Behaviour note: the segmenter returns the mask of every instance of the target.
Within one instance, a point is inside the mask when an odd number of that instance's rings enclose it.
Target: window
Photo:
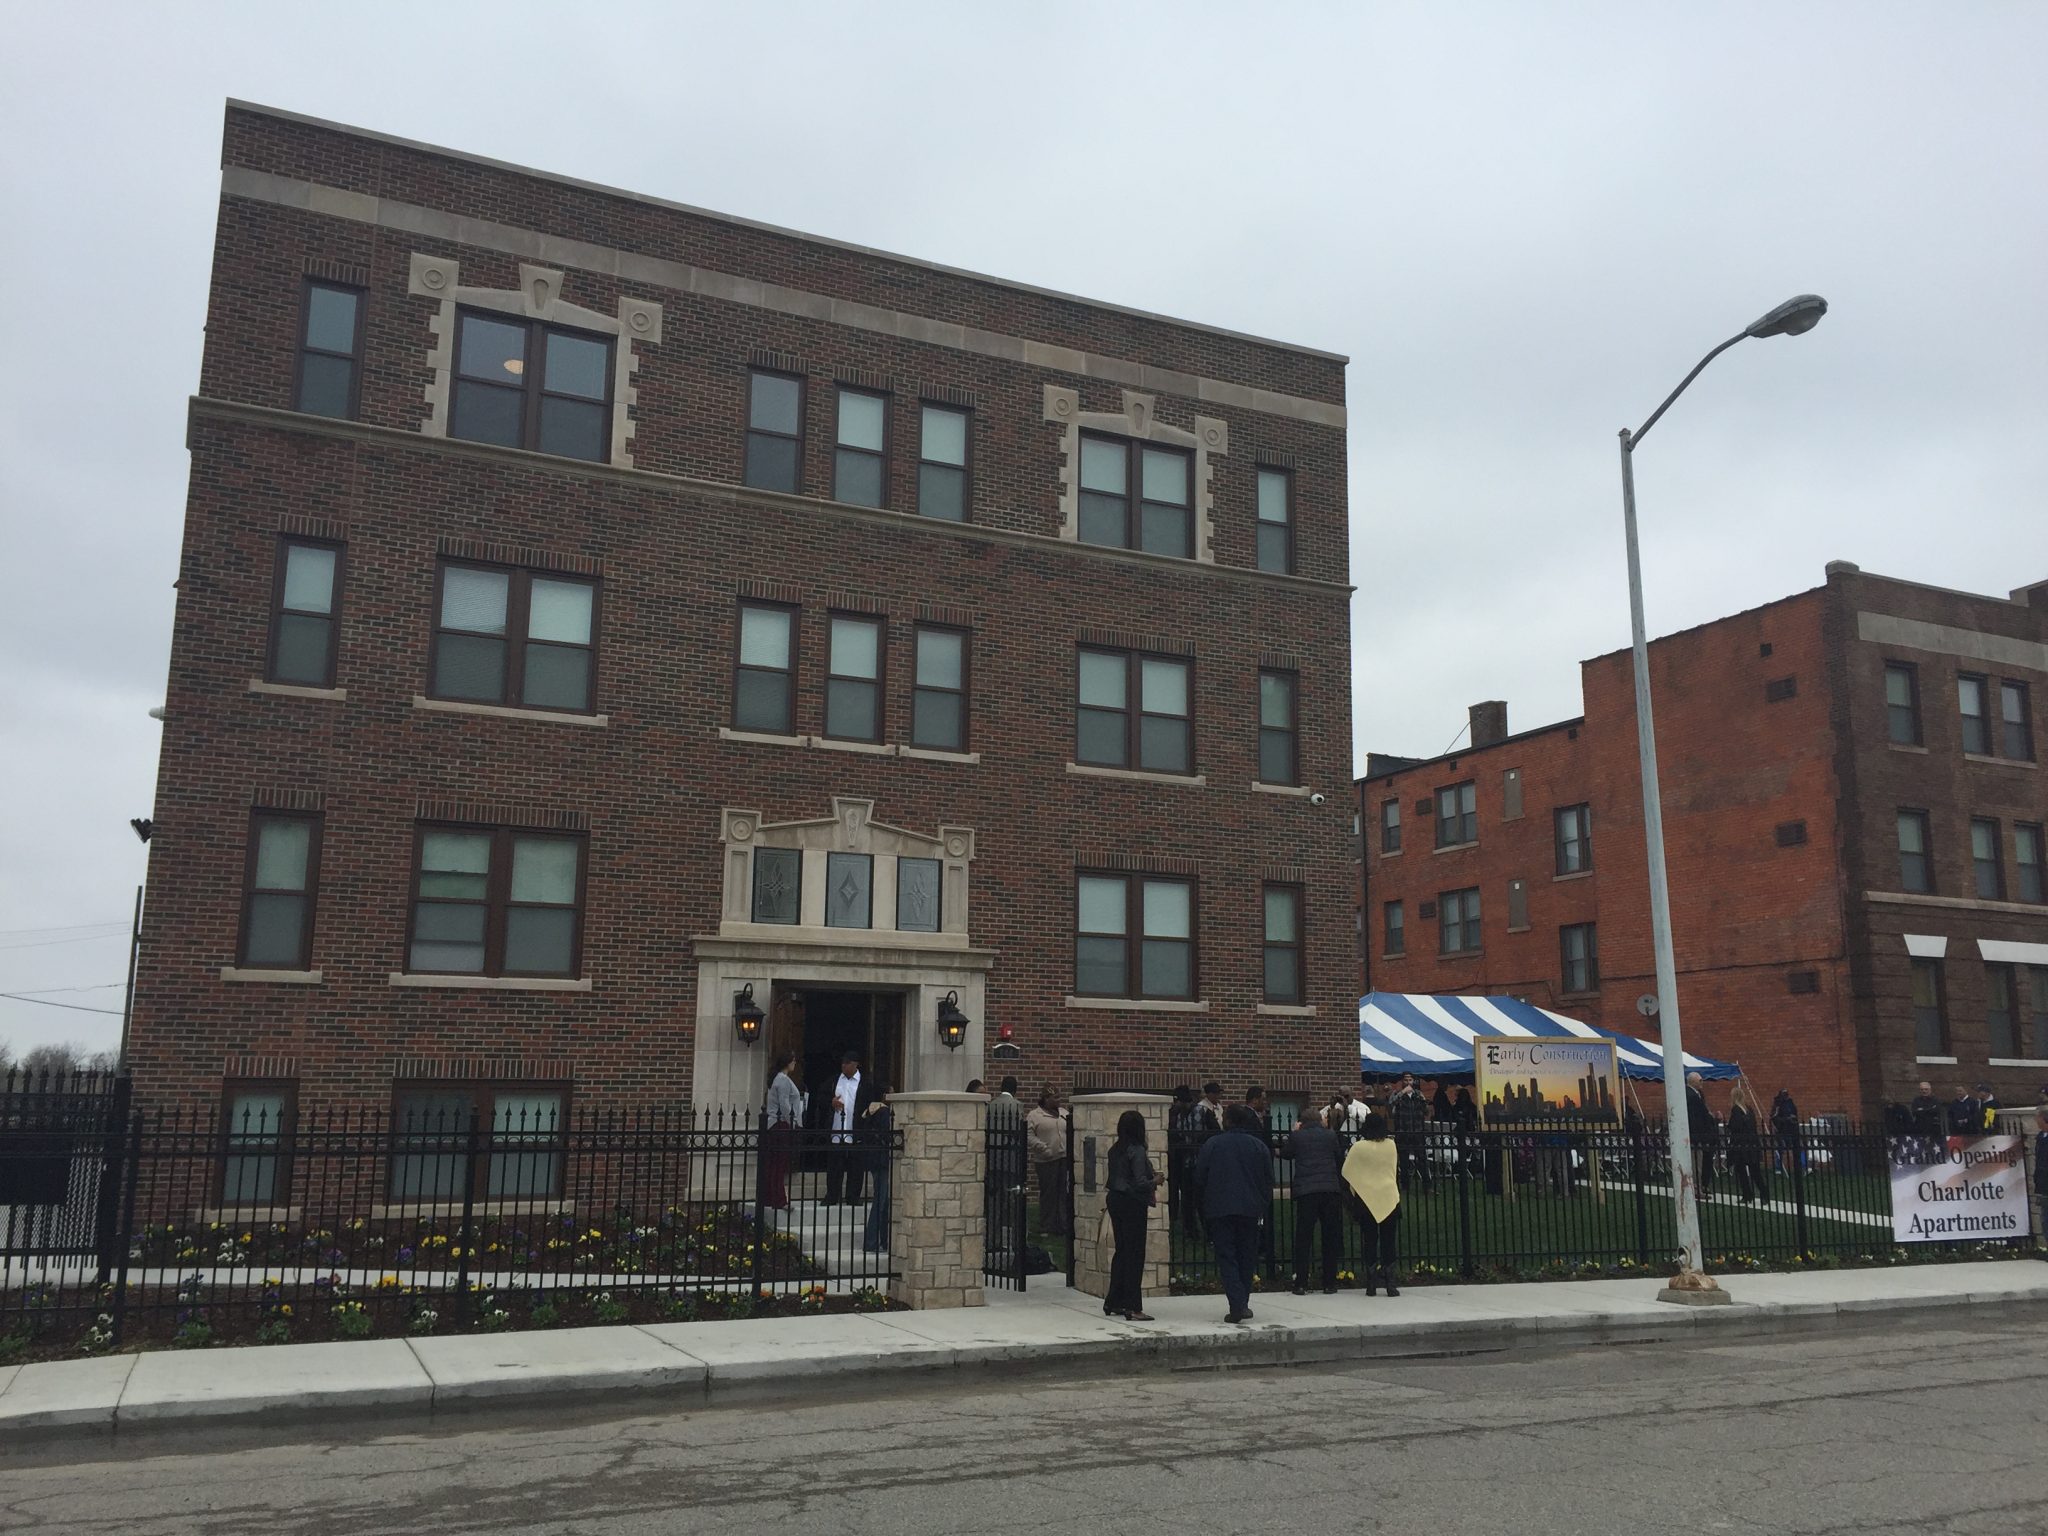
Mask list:
[[[797,849],[763,848],[756,849],[753,864],[753,888],[751,902],[751,920],[757,923],[794,925],[799,921],[801,881],[801,851]]]
[[[1467,781],[1461,784],[1441,788],[1436,792],[1437,810],[1436,846],[1442,848],[1476,842],[1476,781]]]
[[[502,568],[447,564],[441,568],[430,692],[433,697],[581,713],[591,709],[595,648],[596,582],[586,579]]]
[[[336,661],[335,633],[340,585],[341,549],[335,544],[287,538],[280,543],[278,565],[273,586],[274,597],[267,681],[322,688],[333,686]]]
[[[1594,991],[1598,985],[1598,971],[1595,923],[1561,926],[1560,935],[1563,992],[1581,993]]]
[[[288,1082],[230,1082],[226,1085],[220,1203],[224,1206],[276,1206],[289,1200],[289,1159],[286,1153],[294,1104],[293,1085]]]
[[[1958,688],[1963,750],[1967,754],[1990,755],[1992,748],[1986,705],[1987,683],[1982,676],[1960,675],[1958,681]]]
[[[1403,903],[1399,901],[1386,902],[1383,908],[1384,952],[1387,957],[1397,957],[1405,954],[1405,924]]]
[[[1888,663],[1885,667],[1885,688],[1889,742],[1904,745],[1921,745],[1922,737],[1916,667],[1902,663]]]
[[[432,1088],[402,1089],[396,1094],[390,1199],[405,1204],[452,1204],[462,1201],[468,1184],[472,1126],[479,1163],[473,1188],[480,1197],[496,1200],[551,1199],[562,1193],[565,1092],[559,1087],[520,1084],[478,1085],[436,1083]]]
[[[1081,763],[1175,774],[1192,773],[1189,662],[1134,653],[1083,649],[1078,657],[1077,758]]]
[[[967,519],[968,412],[925,402],[921,407],[920,454],[918,473],[918,511],[924,516],[958,522]]]
[[[838,408],[833,499],[872,508],[884,505],[887,398],[880,394],[841,386],[838,391]]]
[[[2021,901],[2037,903],[2048,901],[2048,890],[2044,890],[2044,864],[2048,864],[2048,857],[2044,857],[2044,830],[2041,824],[2018,823],[2014,828],[2016,863],[2016,897]]]
[[[1293,477],[1288,471],[1262,466],[1257,473],[1257,565],[1260,570],[1290,574],[1294,569]]]
[[[1189,881],[1162,877],[1082,874],[1077,877],[1076,993],[1087,995],[1189,1000],[1194,996],[1193,885]],[[1139,936],[1135,949],[1129,941],[1133,932]]]
[[[876,742],[882,738],[881,692],[882,622],[878,619],[833,615],[830,620],[824,735],[839,739]]]
[[[1911,962],[1912,1003],[1915,1028],[1916,1054],[1923,1056],[1939,1056],[1949,1054],[1942,961],[1930,958],[1914,958]]]
[[[1973,818],[1970,824],[1970,833],[1975,893],[1981,899],[1998,900],[2003,899],[2003,876],[1999,823],[1993,819]]]
[[[1562,875],[1582,872],[1591,869],[1590,820],[1590,804],[1581,804],[1560,808],[1554,813],[1556,873]]]
[[[2030,1023],[2030,1043],[2027,1056],[2036,1060],[2048,1059],[2048,967],[2033,966],[2026,969]]]
[[[310,280],[306,285],[294,408],[302,412],[343,419],[353,419],[357,411],[360,355],[362,350],[363,292],[357,288]]]
[[[584,838],[495,828],[423,826],[419,829],[414,903],[407,964],[411,972],[506,976],[567,977],[579,974]]]
[[[1380,814],[1380,845],[1382,853],[1399,853],[1402,847],[1402,833],[1400,803],[1398,799],[1389,798],[1383,801]]]
[[[2001,755],[2010,759],[2026,761],[2034,758],[2030,725],[2028,689],[2025,684],[2008,680],[2000,685],[2001,715]]]
[[[961,630],[920,625],[915,632],[915,670],[912,697],[911,745],[921,748],[959,752],[967,751],[967,633]]]
[[[252,817],[245,878],[246,892],[240,963],[251,968],[309,970],[321,823],[316,816],[258,812]]]
[[[1268,884],[1264,888],[1264,942],[1263,955],[1264,995],[1266,1003],[1284,1005],[1300,1004],[1305,1000],[1302,955],[1302,888],[1296,885]]]
[[[1081,480],[1078,535],[1082,542],[1120,547],[1135,547],[1154,553],[1188,558],[1193,550],[1192,507],[1192,455],[1186,451],[1133,440],[1084,434],[1081,443]],[[1131,488],[1135,481],[1138,493],[1137,520],[1133,529]]]
[[[942,864],[936,859],[901,857],[897,861],[897,902],[896,927],[899,931],[920,932],[937,932],[941,926]]]
[[[1985,965],[1988,1056],[1996,1058],[2012,1059],[2019,1056],[2019,1043],[2016,1006],[2017,998],[2016,967],[2005,963],[1993,963]]]
[[[1300,782],[1298,755],[1298,675],[1291,671],[1261,669],[1259,676],[1259,719],[1258,748],[1260,781],[1270,784],[1293,785]]]
[[[464,311],[459,316],[449,436],[599,462],[609,460],[612,341],[608,338],[544,324]]]
[[[793,733],[795,609],[743,604],[739,613],[739,637],[734,716],[735,728],[784,735]]]
[[[748,419],[745,447],[744,480],[746,485],[794,494],[799,488],[803,386],[799,379],[786,375],[756,371],[750,373]]]
[[[1439,896],[1440,954],[1475,952],[1481,948],[1480,907],[1480,892],[1476,887],[1443,893]]]
[[[1934,890],[1929,843],[1929,825],[1927,812],[1903,810],[1898,813],[1897,822],[1901,888],[1906,892],[1928,893]]]
[[[865,929],[872,927],[872,887],[873,855],[843,852],[830,852],[827,856],[825,906],[826,926]]]

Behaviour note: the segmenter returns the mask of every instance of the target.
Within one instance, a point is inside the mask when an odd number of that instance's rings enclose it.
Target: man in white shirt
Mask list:
[[[1362,1085],[1352,1091],[1351,1101],[1346,1110],[1346,1128],[1354,1137],[1361,1131],[1367,1118],[1373,1111],[1373,1107],[1367,1098]]]
[[[856,1205],[861,1201],[864,1171],[861,1149],[856,1146],[855,1127],[868,1108],[872,1096],[866,1085],[857,1053],[849,1052],[842,1057],[841,1072],[833,1088],[829,1121],[830,1136],[827,1158],[826,1203]]]

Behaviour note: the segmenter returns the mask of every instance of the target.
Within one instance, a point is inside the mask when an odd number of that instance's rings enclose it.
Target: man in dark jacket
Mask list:
[[[1959,1084],[1955,1090],[1955,1096],[1948,1105],[1946,1129],[1950,1135],[1973,1136],[1981,1133],[1983,1122],[1982,1109],[1979,1101]]]
[[[1269,1210],[1273,1186],[1273,1160],[1263,1138],[1257,1114],[1241,1104],[1226,1110],[1223,1132],[1203,1144],[1196,1159],[1195,1178],[1203,1219],[1217,1255],[1219,1274],[1229,1307],[1225,1322],[1239,1323],[1251,1320],[1250,1289],[1259,1250],[1259,1225]]]
[[[1292,1187],[1295,1228],[1294,1295],[1305,1295],[1317,1231],[1321,1232],[1322,1258],[1322,1291],[1333,1295],[1342,1240],[1341,1163],[1345,1149],[1340,1135],[1325,1126],[1320,1112],[1310,1107],[1288,1137],[1286,1151],[1293,1164]]]
[[[1796,1103],[1788,1089],[1781,1088],[1774,1098],[1770,1113],[1772,1129],[1776,1143],[1774,1162],[1777,1172],[1788,1174],[1794,1171],[1795,1163],[1800,1171],[1804,1170],[1803,1151],[1799,1141],[1800,1121]]]
[[[1944,1133],[1944,1120],[1941,1102],[1933,1094],[1930,1082],[1923,1080],[1918,1085],[1918,1093],[1910,1102],[1908,1107],[1914,1135],[1939,1139]]]
[[[1429,1121],[1429,1102],[1422,1095],[1412,1074],[1404,1074],[1388,1106],[1399,1156],[1399,1170],[1404,1187],[1411,1178],[1421,1178],[1426,1172],[1424,1155],[1427,1125]]]
[[[1715,1158],[1720,1148],[1720,1127],[1705,1099],[1700,1074],[1688,1073],[1686,1094],[1688,1126],[1693,1146],[1695,1174],[1699,1195],[1703,1198],[1711,1196]]]

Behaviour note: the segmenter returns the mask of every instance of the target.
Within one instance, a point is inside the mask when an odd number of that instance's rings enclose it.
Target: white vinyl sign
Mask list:
[[[1891,1143],[1891,1176],[1894,1235],[1897,1242],[1983,1240],[2022,1236],[2030,1231],[2030,1211],[2021,1138],[2014,1134],[1972,1137],[1899,1137]]]

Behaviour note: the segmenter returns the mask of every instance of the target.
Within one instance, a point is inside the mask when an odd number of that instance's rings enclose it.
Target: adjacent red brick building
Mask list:
[[[1208,1074],[1306,1085],[1340,1080],[1354,1066],[1353,882],[1343,836],[1350,752],[1344,359],[989,278],[253,106],[230,104],[203,371],[189,414],[191,472],[130,1059],[145,1101],[468,1106],[504,1120],[566,1104],[758,1103],[774,1047],[803,1052],[814,1082],[852,1045],[897,1086],[952,1089],[990,1073],[999,1028],[1012,1030],[1026,1084],[1159,1086]],[[734,1012],[746,989],[767,1017],[759,1044],[740,1040]],[[936,1025],[949,995],[969,1022],[956,1050]]]
[[[1803,1110],[1869,1114],[1930,1078],[1945,1098],[1957,1083],[1990,1082],[2005,1104],[2032,1102],[2048,1073],[2048,899],[2043,890],[2043,737],[2035,712],[2048,688],[2048,581],[1999,599],[1879,577],[1836,562],[1822,587],[1656,641],[1650,647],[1682,1021],[1688,1047],[1740,1062],[1762,1093],[1789,1086]],[[1609,1027],[1645,1032],[1634,1002],[1654,989],[1630,653],[1623,650],[1583,664],[1584,716],[1508,736],[1503,704],[1475,706],[1470,748],[1428,761],[1373,756],[1360,784],[1368,987],[1395,992],[1507,993]]]

